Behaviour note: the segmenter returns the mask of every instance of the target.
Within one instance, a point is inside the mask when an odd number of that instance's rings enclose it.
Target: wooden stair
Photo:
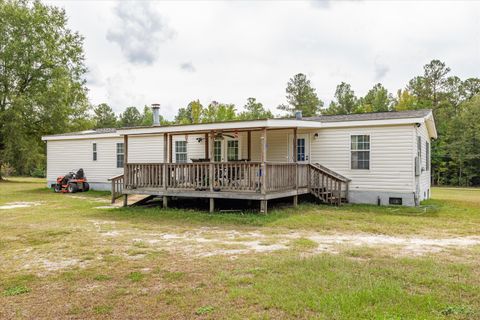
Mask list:
[[[348,186],[350,181],[351,180],[319,164],[309,164],[309,192],[323,203],[340,206],[343,203],[348,203]]]

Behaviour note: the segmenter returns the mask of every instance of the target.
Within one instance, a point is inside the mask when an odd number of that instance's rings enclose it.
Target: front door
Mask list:
[[[310,153],[309,146],[310,148],[309,135],[307,134],[298,134],[297,137],[297,144],[296,161],[299,163],[309,163],[310,157]],[[289,156],[289,160],[290,162],[294,162],[293,150],[293,135],[289,135],[289,148],[288,152]]]
[[[214,157],[213,162],[237,161],[240,159],[240,144],[238,139],[225,139],[223,140],[214,140]]]
[[[224,140],[214,140],[213,161],[216,162],[222,162],[224,159]]]

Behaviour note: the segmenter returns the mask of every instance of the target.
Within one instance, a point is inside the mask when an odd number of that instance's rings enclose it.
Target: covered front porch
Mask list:
[[[164,207],[168,206],[168,197],[190,197],[210,199],[210,211],[215,211],[215,198],[256,200],[260,201],[261,212],[267,213],[268,200],[277,198],[292,197],[294,206],[298,202],[298,195],[311,193],[325,203],[340,205],[342,201],[346,201],[348,192],[348,179],[317,164],[310,164],[309,141],[310,132],[306,133],[304,128],[293,127],[267,128],[232,128],[203,131],[199,130],[156,133],[156,137],[163,140],[163,161],[155,162],[129,161],[129,143],[139,135],[145,137],[146,133],[124,133],[124,175],[112,178],[112,200],[123,194],[125,206],[129,195],[138,194],[162,197]],[[277,161],[270,161],[269,155]],[[187,147],[195,151],[188,152]],[[135,160],[140,158],[136,153]],[[269,137],[273,137],[270,145]],[[272,153],[269,149],[277,152]]]

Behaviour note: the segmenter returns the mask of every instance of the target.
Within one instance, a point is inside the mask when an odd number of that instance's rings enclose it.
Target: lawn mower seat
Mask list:
[[[77,172],[76,175],[76,179],[83,179],[84,177],[84,171],[81,167]]]

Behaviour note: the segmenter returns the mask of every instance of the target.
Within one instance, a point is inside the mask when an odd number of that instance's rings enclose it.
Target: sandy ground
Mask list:
[[[43,204],[40,202],[10,202],[0,206],[0,210],[14,209],[21,208],[26,208],[34,206],[37,206]]]
[[[307,231],[283,231],[264,229],[250,229],[246,231],[216,227],[203,227],[185,230],[168,227],[168,232],[163,232],[159,230],[145,230],[112,221],[89,220],[85,232],[96,239],[97,248],[94,252],[100,252],[107,247],[112,250],[111,254],[134,260],[144,258],[148,253],[165,251],[186,257],[200,259],[215,256],[225,256],[232,260],[247,254],[270,254],[284,250],[293,250],[301,256],[309,256],[323,253],[336,254],[357,248],[371,248],[385,253],[392,256],[419,256],[443,252],[448,254],[449,250],[468,249],[480,244],[480,236],[443,238],[434,238],[402,236],[390,236],[375,234],[357,233],[345,233],[325,234]],[[56,250],[48,252],[41,252],[28,248],[17,251],[12,262],[22,269],[41,275],[73,267],[86,267],[92,262],[84,260],[74,252],[70,251]],[[92,259],[97,260],[103,258],[99,253]]]

